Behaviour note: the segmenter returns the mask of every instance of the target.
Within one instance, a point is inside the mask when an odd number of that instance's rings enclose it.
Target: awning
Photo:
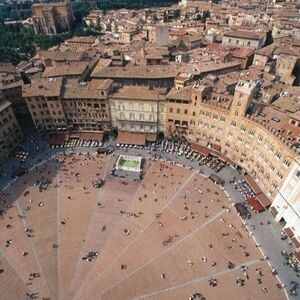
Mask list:
[[[219,152],[221,151],[221,146],[218,144],[212,143],[211,147],[212,145],[212,149],[213,149]]]
[[[117,141],[118,143],[123,144],[128,144],[141,145],[145,145],[146,139],[146,135],[142,133],[135,133],[123,132],[119,132],[118,134]]]
[[[226,158],[226,162],[230,165],[234,167],[236,166],[236,163],[228,158]]]
[[[66,134],[60,133],[61,134],[56,134],[51,137],[49,141],[49,144],[52,145],[61,145],[63,142],[68,140],[69,138],[70,137]]]
[[[288,237],[292,237],[294,234],[292,230],[288,227],[286,228],[284,228],[285,235],[286,234]]]
[[[269,200],[270,199],[266,197],[264,193],[261,192],[261,193],[256,196],[257,199],[263,207],[267,208],[273,203]]]
[[[191,147],[193,151],[194,151],[205,156],[208,156],[210,153],[209,149],[208,149],[205,147],[195,143],[193,143]]]
[[[63,139],[64,141],[68,141],[70,137],[70,135],[68,134],[63,134]]]
[[[79,139],[80,137],[80,132],[74,132],[70,134],[70,139]]]
[[[300,243],[296,237],[292,237],[290,238],[293,243],[295,247],[295,248],[299,248],[300,247]]]
[[[80,135],[80,139],[85,140],[93,140],[102,141],[103,139],[103,133],[99,132],[82,132]]]
[[[155,142],[157,138],[157,135],[154,133],[148,133],[146,137],[146,140],[150,142]]]
[[[261,193],[261,190],[252,177],[248,174],[246,175],[244,176],[246,177],[244,177],[247,182],[255,194],[257,195]]]
[[[298,251],[294,253],[294,256],[297,261],[300,262],[300,251]]]
[[[210,150],[210,154],[214,155],[215,156],[221,160],[225,163],[226,163],[228,159],[227,159],[225,155],[224,155],[219,152],[212,150]]]
[[[247,201],[249,205],[250,205],[253,210],[259,212],[264,211],[264,207],[253,197],[249,198],[248,197]]]

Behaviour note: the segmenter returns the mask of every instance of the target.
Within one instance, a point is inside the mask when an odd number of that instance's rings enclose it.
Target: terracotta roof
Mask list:
[[[63,98],[79,98],[92,99],[96,99],[107,98],[102,95],[100,91],[107,90],[109,89],[113,82],[112,80],[108,79],[104,80],[94,79],[89,82],[79,82],[78,79],[68,79],[67,81],[66,79],[63,89]]]
[[[231,50],[235,48],[232,47],[223,45],[219,43],[209,43],[206,47],[202,49],[202,51],[209,50],[211,50],[221,52],[226,52],[226,53]]]
[[[300,56],[300,49],[297,48],[292,46],[287,45],[283,45],[275,49],[274,54],[279,55],[283,54],[288,55],[295,56],[296,58]]]
[[[98,37],[92,36],[77,36],[73,37],[69,39],[65,40],[65,43],[86,43],[91,44],[95,43],[95,42],[97,38]]]
[[[250,56],[254,53],[254,50],[249,48],[242,47],[240,48],[235,49],[232,53],[233,57],[240,58],[246,58]]]
[[[292,137],[297,138],[300,136],[300,128],[296,127],[289,123],[289,114],[285,112],[280,111],[274,107],[271,106],[259,105],[260,109],[258,111],[259,113],[257,117],[256,115],[256,119],[261,120],[265,120],[267,126],[276,130],[280,130],[283,137],[288,138]]]
[[[296,112],[291,114],[290,117],[291,118],[300,122],[300,110]]]
[[[196,67],[197,72],[201,74],[202,73],[214,72],[216,71],[223,70],[236,67],[236,68],[240,67],[241,63],[237,61],[231,61],[233,62],[219,63],[210,63],[203,65],[205,64],[194,64],[195,69]],[[196,73],[195,71],[194,73]]]
[[[188,33],[186,29],[182,28],[178,29],[172,30],[170,30],[169,35],[180,36],[187,35]]]
[[[47,50],[43,50],[38,53],[38,55],[39,57],[45,59],[45,60],[48,59],[55,61],[62,61],[66,60],[71,61],[81,61],[83,56],[84,52],[76,51],[70,51],[72,50],[66,51],[59,51]]]
[[[223,36],[227,36],[232,37],[241,38],[253,40],[260,40],[262,39],[267,35],[263,32],[255,32],[251,31],[235,30],[236,31],[231,31],[223,33]]]
[[[275,48],[276,50],[276,46],[275,44],[271,44],[258,50],[257,51],[256,53],[260,55],[267,56],[271,56],[274,52]]]
[[[273,102],[273,106],[277,107],[279,109],[284,112],[290,112],[294,113],[298,111],[300,111],[300,97],[295,96],[291,95],[283,95]]]
[[[23,97],[44,96],[49,97],[60,96],[63,81],[62,77],[58,77],[54,78],[40,78],[36,80],[31,82],[31,84],[27,84],[22,86],[22,95]]]
[[[81,61],[77,61],[79,62],[56,66],[46,67],[46,68],[43,74],[43,77],[56,77],[70,75],[82,75],[88,67],[89,66],[89,62]]]
[[[100,68],[97,66],[92,73],[90,77],[99,78],[147,78],[151,79],[170,78],[175,78],[179,72],[187,71],[188,72],[194,68],[190,65],[186,64],[171,63],[173,64],[161,65],[153,65],[149,66],[141,65],[137,66],[113,67],[102,67]]]
[[[257,194],[261,193],[261,190],[253,178],[248,174],[246,175],[244,176],[246,177],[244,177],[247,182],[255,194]]]
[[[150,100],[152,101],[165,99],[165,97],[167,89],[165,88],[156,88],[150,89],[149,87],[145,86],[125,86],[121,88],[117,91],[117,92],[111,95],[111,98],[126,99]]]
[[[256,196],[256,198],[263,207],[268,208],[272,203],[269,199],[265,194],[261,192],[261,193]]]
[[[182,37],[181,38],[181,39],[187,42],[191,43],[197,41],[202,41],[204,39],[204,35],[186,35]]]
[[[179,90],[174,87],[168,93],[166,98],[168,99],[181,100],[185,100],[189,101],[191,100],[192,90],[192,86],[188,86],[180,89]]]
[[[288,237],[292,237],[294,234],[292,230],[288,227],[286,228],[284,228],[285,235],[286,234]]]

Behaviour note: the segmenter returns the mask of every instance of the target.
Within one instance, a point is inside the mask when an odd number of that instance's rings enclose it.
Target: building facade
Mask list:
[[[260,189],[268,198],[267,207],[276,196],[290,173],[296,156],[299,151],[300,133],[299,123],[295,121],[295,114],[287,114],[279,111],[269,105],[253,103],[253,98],[257,89],[257,82],[239,81],[233,94],[225,89],[220,88],[219,84],[190,84],[181,88],[178,86],[171,89],[140,86],[126,86],[113,90],[113,80],[93,80],[87,83],[72,79],[52,78],[54,79],[42,79],[30,85],[24,86],[23,95],[31,113],[36,129],[46,132],[91,130],[96,131],[110,130],[110,126],[120,132],[157,134],[162,132],[167,136],[183,139],[187,141],[205,147],[227,159],[230,163],[253,178]]]
[[[92,10],[88,13],[90,14],[84,18],[85,22],[86,22],[87,26],[94,27],[100,27],[100,23],[102,18],[103,18],[103,12],[100,10]]]
[[[243,30],[233,30],[235,31],[231,31],[223,33],[222,44],[226,46],[243,47],[247,47],[255,49],[259,49],[263,47],[266,41],[266,34],[263,32],[241,31]]]
[[[270,209],[274,216],[276,221],[282,223],[284,229],[288,236],[289,236],[296,246],[300,247],[300,157],[298,157],[294,160],[293,160],[291,168],[281,188],[275,198]]]
[[[26,105],[22,98],[22,86],[23,82],[21,78],[21,75],[12,64],[0,64],[0,91],[5,99],[9,101],[12,105],[13,110],[17,117],[26,115],[27,112]]]
[[[112,80],[93,80],[90,82],[81,82],[75,79],[65,79],[59,77],[48,79],[42,78],[29,85],[23,85],[23,95],[28,107],[36,129],[42,132],[49,133],[64,131],[104,131],[110,129],[110,116],[108,102],[108,98],[112,85]]]
[[[78,36],[65,40],[65,45],[70,49],[74,51],[84,51],[92,48],[99,44],[99,40],[97,37],[89,36],[76,37]]]
[[[292,128],[290,123],[281,121],[276,118],[267,122],[267,114],[274,115],[276,111],[259,110],[252,114],[248,113],[252,105],[252,99],[257,85],[253,82],[246,82],[240,81],[237,85],[233,96],[225,92],[219,93],[209,86],[194,85],[193,87],[186,87],[175,92],[171,90],[167,97],[166,133],[171,136],[183,139],[211,149],[224,156],[233,164],[242,169],[253,177],[263,192],[271,199],[275,197],[282,185],[286,176],[290,171],[292,162],[298,150],[292,147],[300,140],[300,128],[295,126]],[[270,124],[280,122],[290,130],[289,139],[283,134],[288,132],[288,129],[282,130],[272,128]]]
[[[6,159],[13,149],[15,149],[18,145],[23,139],[23,134],[16,119],[10,102],[6,100],[0,100],[0,163]]]
[[[109,101],[111,116],[112,127],[122,131],[142,133],[152,133],[156,134],[160,132],[164,132],[165,122],[165,102],[166,88],[157,88],[149,89],[148,87],[138,86],[127,86],[120,89],[109,97]]]
[[[32,18],[34,30],[36,34],[43,34],[48,35],[57,34],[63,32],[68,31],[72,28],[73,18],[73,13],[71,4],[68,0],[63,3],[37,3],[32,5]]]

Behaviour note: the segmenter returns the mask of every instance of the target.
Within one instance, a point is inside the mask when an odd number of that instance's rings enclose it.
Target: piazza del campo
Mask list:
[[[66,1],[30,1],[28,13],[28,18],[1,21],[8,31],[18,27],[36,38],[31,56],[20,52],[10,60],[0,48],[0,300],[32,299],[50,300],[121,300],[126,299],[205,300],[300,299],[300,1],[282,1],[209,0],[155,1],[141,0],[130,6],[130,1]],[[53,43],[50,47],[38,46],[37,38]],[[19,8],[14,2],[5,0],[0,9],[14,5]],[[88,8],[82,16],[78,11],[78,7]]]

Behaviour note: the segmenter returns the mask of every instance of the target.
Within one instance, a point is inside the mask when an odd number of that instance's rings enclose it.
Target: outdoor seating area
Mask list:
[[[239,181],[235,181],[234,184],[236,189],[239,190],[239,191],[245,200],[247,200],[249,198],[254,198],[255,196],[255,194],[249,185],[245,180],[241,180]]]
[[[163,140],[160,145],[159,149],[164,152],[180,156],[184,156],[188,159],[192,161],[198,161],[200,166],[201,165],[206,165],[217,173],[221,171],[222,169],[226,164],[224,161],[213,155],[209,154],[208,150],[204,155],[204,150],[200,151],[197,151],[198,149],[185,142],[181,142],[170,140]],[[207,148],[201,146],[201,148],[203,148],[207,149]]]
[[[102,141],[98,140],[90,140],[92,139],[87,140],[79,138],[66,138],[64,139],[50,138],[49,142],[49,146],[52,148],[63,148],[82,147],[100,147],[103,145]]]
[[[103,144],[102,139],[103,141],[103,133],[99,132],[74,132],[70,133],[61,133],[53,134],[49,139],[49,146],[52,148],[62,148],[83,147],[101,147]]]
[[[28,157],[29,156],[29,152],[23,151],[16,151],[15,154],[15,158],[17,158],[21,160],[21,161],[25,161]]]

